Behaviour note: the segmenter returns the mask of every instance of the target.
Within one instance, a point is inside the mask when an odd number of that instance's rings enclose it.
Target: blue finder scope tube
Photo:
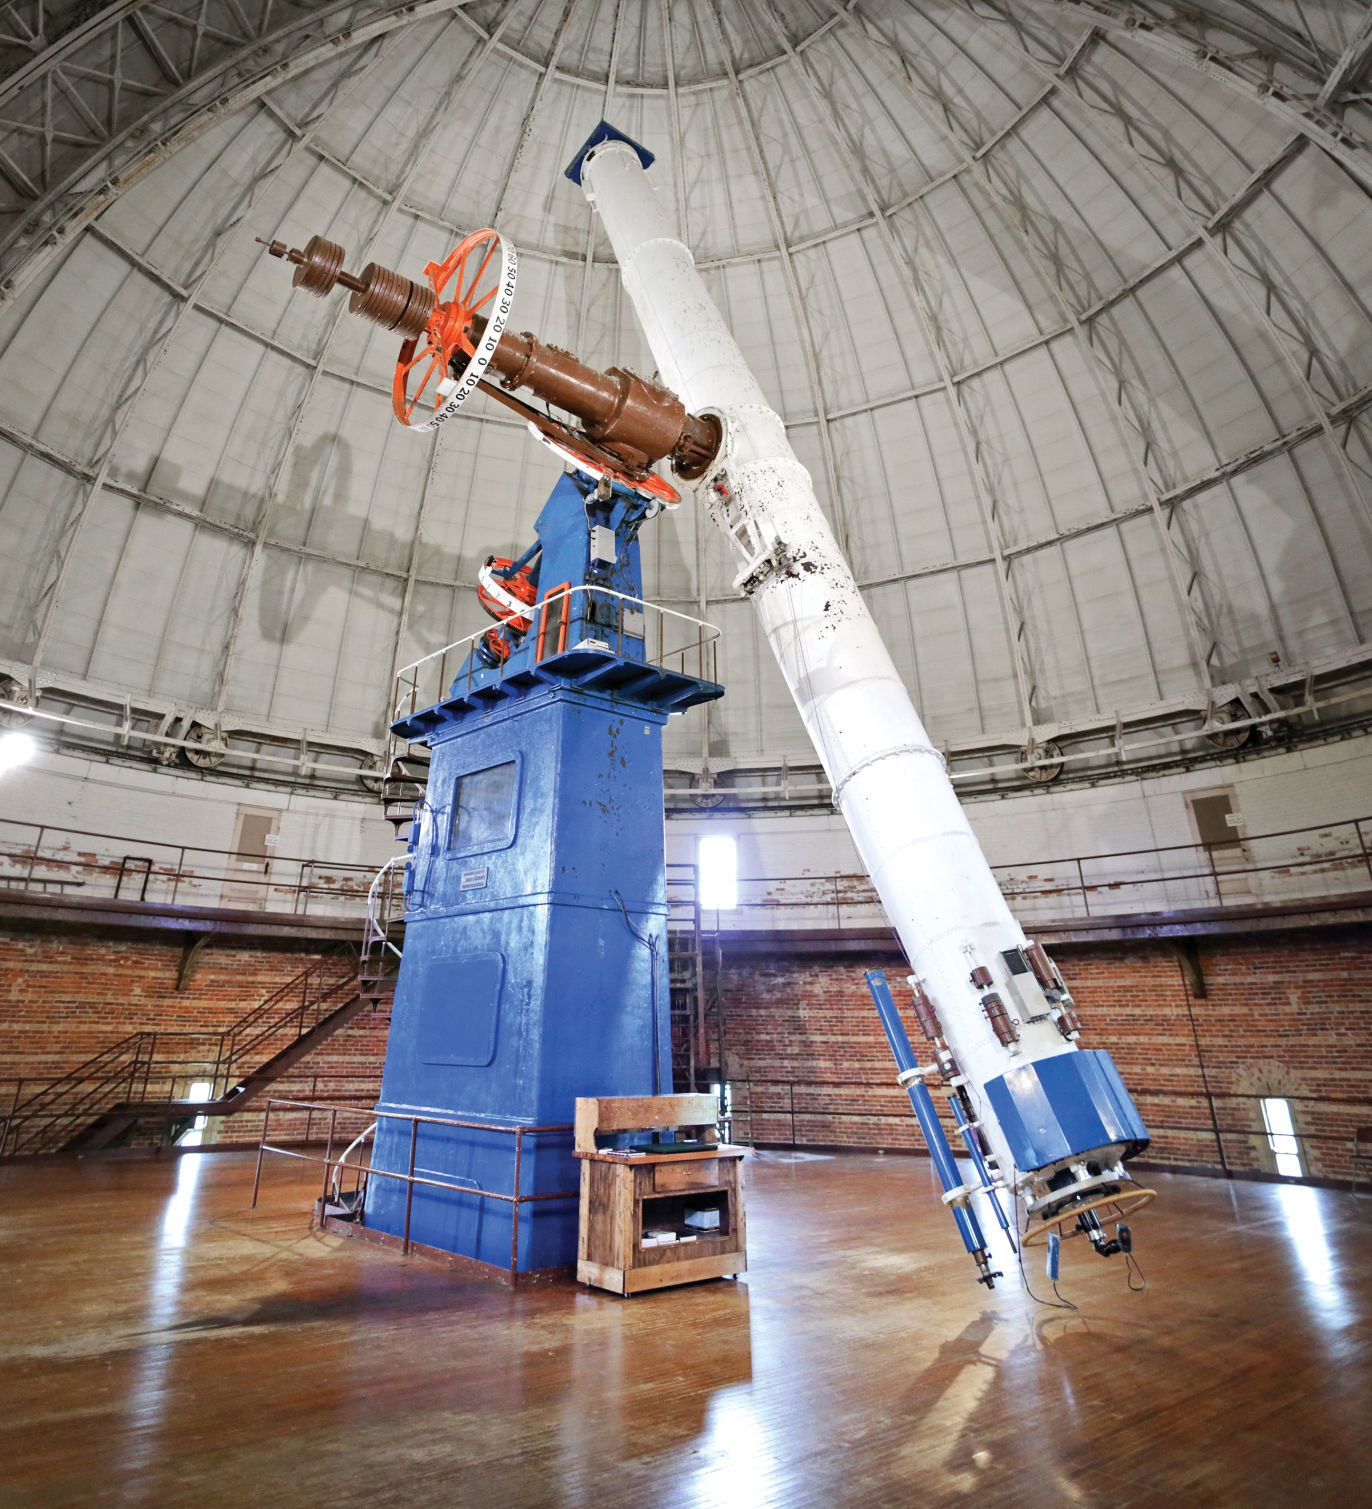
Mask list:
[[[961,1188],[962,1184],[950,1146],[941,1126],[928,1087],[917,1077],[918,1065],[884,974],[878,970],[866,971],[866,981],[899,1071],[899,1079],[906,1089],[942,1186],[946,1192]],[[967,1250],[975,1259],[981,1272],[981,1282],[994,1286],[987,1259],[986,1243],[975,1213],[967,1203],[949,1206]]]
[[[968,1152],[1002,1230],[1009,1238],[1010,1232],[1008,1220],[992,1184],[980,1147],[977,1142],[974,1129],[967,1120],[957,1096],[952,1096],[950,1101],[955,1118]]]

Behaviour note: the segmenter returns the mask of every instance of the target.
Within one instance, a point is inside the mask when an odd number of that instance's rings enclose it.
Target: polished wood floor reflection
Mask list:
[[[1061,1289],[1077,1312],[1040,1308],[1011,1280],[991,1294],[976,1286],[922,1159],[766,1154],[748,1160],[750,1267],[747,1277],[625,1299],[572,1288],[513,1293],[366,1245],[310,1232],[305,1169],[282,1161],[268,1168],[263,1206],[248,1210],[252,1163],[244,1154],[207,1154],[158,1163],[75,1163],[0,1169],[4,1408],[0,1410],[0,1504],[10,1505],[592,1506],[999,1506],[1358,1505],[1372,1498],[1368,1312],[1372,1291],[1372,1196],[1162,1177],[1158,1203],[1134,1224],[1148,1291],[1127,1293],[1122,1267],[1068,1246]]]

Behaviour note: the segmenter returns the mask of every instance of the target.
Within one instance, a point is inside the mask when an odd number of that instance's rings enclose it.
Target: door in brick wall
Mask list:
[[[1248,846],[1244,840],[1233,788],[1216,788],[1188,794],[1187,799],[1194,831],[1196,835],[1200,870],[1212,874],[1206,886],[1211,900],[1221,902],[1241,898],[1249,898],[1254,894],[1253,877],[1249,872],[1251,858]]]
[[[279,825],[279,811],[251,806],[238,806],[232,850],[226,861],[225,877],[221,890],[221,902],[224,906],[241,909],[266,910],[271,904],[271,866]]]

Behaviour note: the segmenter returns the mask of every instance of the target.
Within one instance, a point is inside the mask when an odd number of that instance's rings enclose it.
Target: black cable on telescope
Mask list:
[[[1078,1306],[1067,1300],[1061,1295],[1055,1280],[1051,1281],[1054,1293],[1057,1297],[1057,1302],[1041,1298],[1033,1290],[1028,1280],[1023,1258],[1024,1244],[1024,1237],[1027,1232],[1029,1216],[1026,1209],[1024,1231],[1020,1230],[1016,1220],[1016,1233],[1018,1240],[1015,1244],[1018,1263],[1022,1284],[1029,1297],[1037,1303],[1048,1308],[1058,1308],[1074,1311],[1078,1310]]]

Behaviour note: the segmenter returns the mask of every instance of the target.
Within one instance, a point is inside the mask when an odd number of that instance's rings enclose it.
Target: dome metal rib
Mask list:
[[[516,321],[603,363],[652,364],[623,298],[607,242],[559,170],[596,119],[609,115],[660,152],[656,173],[715,292],[806,460],[901,668],[962,779],[1009,782],[1050,741],[1087,774],[1212,752],[1202,735],[1219,718],[1270,719],[1299,736],[1322,695],[1355,720],[1372,637],[1372,262],[1362,95],[1372,44],[1366,8],[1342,2],[1291,8],[1239,0],[1196,6],[1031,0],[767,0],[522,0],[400,7],[360,1],[280,12],[229,6],[197,43],[171,7],[111,6],[64,34],[20,39],[28,57],[0,89],[0,269],[0,537],[9,606],[0,610],[0,667],[55,711],[139,733],[221,727],[241,768],[329,778],[380,752],[391,669],[480,625],[470,589],[481,557],[521,541],[555,472],[504,413],[481,411],[421,441],[389,424],[389,340],[289,292],[253,259],[254,232],[324,233],[362,260],[418,267],[476,225],[495,221],[522,251]],[[717,775],[806,760],[810,752],[732,579],[723,543],[690,508],[657,525],[645,555],[649,596],[723,623],[729,700],[668,739],[674,768]],[[109,61],[123,38],[142,98],[111,93]],[[82,118],[80,130],[36,104],[45,89]]]

